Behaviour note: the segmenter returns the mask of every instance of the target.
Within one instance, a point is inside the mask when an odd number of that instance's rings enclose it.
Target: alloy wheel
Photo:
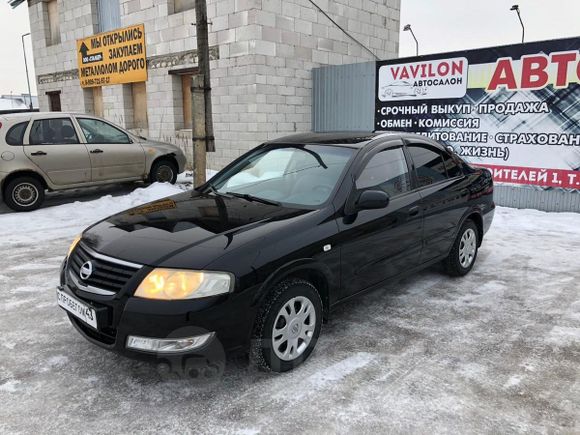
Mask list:
[[[466,268],[470,266],[474,260],[477,247],[476,244],[477,240],[475,232],[472,228],[468,228],[462,235],[459,247],[459,260],[462,267]]]
[[[283,306],[278,313],[273,327],[272,338],[273,349],[277,357],[285,361],[290,361],[295,359],[304,353],[311,341],[313,337],[316,325],[316,315],[314,306],[308,298],[300,296],[291,299],[287,302]]]

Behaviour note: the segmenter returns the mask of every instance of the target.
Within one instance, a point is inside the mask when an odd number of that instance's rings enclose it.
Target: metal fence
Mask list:
[[[376,71],[374,62],[357,64],[321,67],[313,70],[313,94],[312,127],[315,132],[340,131],[374,131],[375,89],[375,79]],[[528,208],[554,212],[580,212],[580,190],[547,189],[531,186],[495,185],[495,200],[498,205],[516,208]]]

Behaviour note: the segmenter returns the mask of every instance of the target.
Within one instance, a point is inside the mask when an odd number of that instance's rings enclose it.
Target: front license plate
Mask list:
[[[97,324],[96,311],[86,304],[62,291],[57,288],[57,299],[58,305],[82,321],[94,328],[97,329]]]

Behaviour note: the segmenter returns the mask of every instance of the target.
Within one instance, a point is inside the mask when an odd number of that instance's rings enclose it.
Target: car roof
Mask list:
[[[415,133],[396,131],[377,131],[373,132],[364,131],[360,132],[337,132],[315,133],[301,133],[283,137],[270,141],[265,144],[296,145],[312,144],[321,145],[329,145],[360,149],[363,148],[371,142],[377,139],[392,139],[401,138],[410,141],[416,140],[424,143],[427,142],[443,150],[447,149],[444,145],[424,135]]]
[[[361,148],[376,138],[389,135],[398,135],[401,133],[393,132],[380,132],[359,131],[355,132],[336,132],[314,133],[302,133],[286,136],[266,142],[269,144],[310,144],[325,145],[346,146],[354,148]]]
[[[72,115],[77,116],[81,115],[90,117],[94,117],[92,115],[74,112],[21,112],[17,113],[6,114],[0,115],[0,117],[9,121],[11,120],[30,119],[41,119],[54,117],[58,118],[63,117],[67,117]]]

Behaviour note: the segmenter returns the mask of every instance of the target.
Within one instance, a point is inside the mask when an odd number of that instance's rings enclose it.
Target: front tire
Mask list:
[[[320,333],[322,322],[322,301],[315,287],[309,282],[299,279],[284,280],[275,287],[259,314],[254,329],[251,351],[251,359],[255,365],[264,370],[278,372],[285,372],[293,369],[305,361],[313,351]]]
[[[178,169],[176,164],[170,160],[166,159],[160,159],[162,160],[155,161],[151,168],[149,179],[150,183],[160,182],[162,183],[167,182],[173,184],[177,182]]]
[[[32,211],[38,209],[44,201],[45,195],[44,187],[40,181],[32,177],[20,177],[13,180],[8,183],[4,192],[4,202],[13,210],[23,212]]]
[[[461,228],[448,256],[444,261],[445,272],[452,276],[465,276],[473,267],[477,257],[479,243],[478,236],[478,230],[476,224],[471,220],[467,220]]]

